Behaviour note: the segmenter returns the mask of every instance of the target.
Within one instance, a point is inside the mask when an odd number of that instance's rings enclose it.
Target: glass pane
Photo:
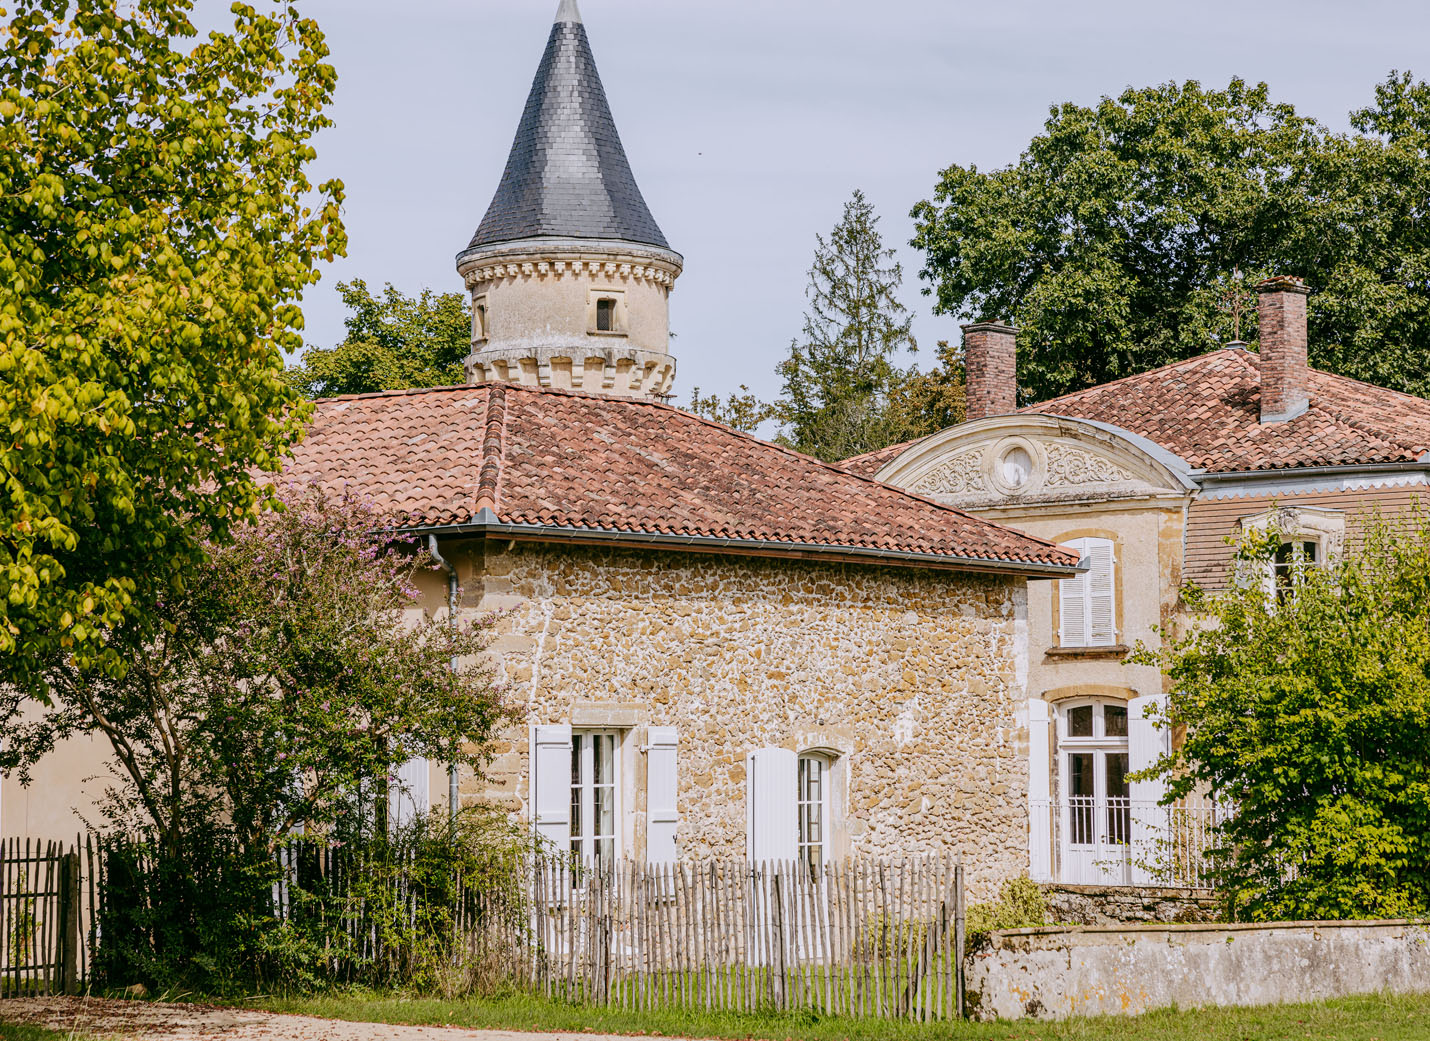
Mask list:
[[[614,835],[615,805],[615,792],[613,787],[605,786],[593,789],[594,801],[595,835],[602,838]]]
[[[591,738],[594,748],[594,783],[600,785],[613,783],[614,745],[615,740],[614,735],[596,735]]]
[[[1127,737],[1127,710],[1125,706],[1106,705],[1104,709],[1104,732],[1106,737]]]
[[[572,847],[573,853],[579,853],[579,839],[583,836],[582,817],[582,754],[584,738],[578,735],[573,737],[572,745],[570,833],[573,840]]]
[[[1127,753],[1108,753],[1105,755],[1106,789],[1109,798],[1117,797],[1124,798],[1130,796],[1130,786],[1126,778],[1129,768],[1129,757]]]
[[[1093,737],[1093,705],[1073,707],[1068,714],[1068,733],[1070,737]]]
[[[1317,544],[1313,542],[1306,542],[1301,544],[1302,554],[1302,560],[1307,564],[1314,565],[1317,560]]]
[[[1088,752],[1069,755],[1069,794],[1074,797],[1084,797],[1091,798],[1095,793],[1094,766],[1095,754]]]
[[[601,867],[609,867],[614,864],[614,837],[598,839],[595,844],[595,854],[597,862]]]

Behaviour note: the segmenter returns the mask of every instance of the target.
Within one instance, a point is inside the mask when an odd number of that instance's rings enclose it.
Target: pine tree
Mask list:
[[[885,248],[877,226],[879,219],[862,191],[856,190],[828,239],[819,235],[807,293],[808,303],[802,337],[791,342],[790,354],[777,369],[784,380],[779,410],[783,425],[782,438],[798,450],[831,462],[882,447],[899,439],[901,432],[886,409],[890,395],[906,376],[893,359],[900,348],[916,349],[909,312],[895,296],[904,276],[892,249]]]

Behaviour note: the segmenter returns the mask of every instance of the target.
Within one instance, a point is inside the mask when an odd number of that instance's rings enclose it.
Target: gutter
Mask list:
[[[1261,480],[1284,480],[1290,477],[1360,475],[1387,473],[1414,472],[1424,473],[1430,470],[1430,456],[1423,456],[1420,460],[1399,462],[1279,468],[1275,469],[1218,472],[1192,471],[1193,478],[1200,483],[1247,482]]]
[[[449,627],[455,632],[457,628],[457,617],[456,613],[459,590],[458,576],[456,570],[439,552],[437,535],[429,534],[427,538],[427,546],[429,554],[447,576],[448,594]],[[449,799],[449,820],[454,828],[459,797],[458,768],[455,760],[448,765]],[[450,659],[449,668],[455,680],[458,669],[458,660],[455,656]]]
[[[945,569],[1024,575],[1031,579],[1055,579],[1074,576],[1087,570],[1087,564],[1065,565],[971,557],[943,556],[908,551],[820,544],[644,532],[630,532],[502,522],[490,508],[483,508],[472,523],[398,529],[410,534],[428,537],[430,546],[435,537],[479,536],[558,543],[637,546],[646,546],[702,552],[763,555],[810,556]]]

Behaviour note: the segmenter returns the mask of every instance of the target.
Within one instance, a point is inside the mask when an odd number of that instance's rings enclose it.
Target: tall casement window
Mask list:
[[[620,730],[574,729],[568,724],[536,725],[531,729],[529,806],[532,826],[547,852],[566,853],[586,864],[608,867],[621,857],[640,856],[643,833],[645,859],[652,863],[671,863],[677,859],[678,797],[677,729],[652,726]],[[635,787],[643,782],[645,786],[645,830],[637,827]]]
[[[763,748],[750,753],[747,759],[747,853],[752,861],[796,861],[812,873],[820,872],[833,852],[832,841],[837,827],[835,789],[832,781],[838,759],[823,752],[798,753],[784,748]]]
[[[1279,603],[1284,603],[1294,598],[1296,589],[1304,582],[1307,571],[1319,565],[1319,547],[1317,541],[1298,538],[1284,541],[1276,551],[1271,567],[1271,592]]]
[[[799,756],[797,776],[798,860],[814,874],[821,870],[826,857],[828,806],[828,787],[827,783],[828,763],[825,757],[818,755]]]
[[[617,844],[617,811],[616,734],[594,733],[573,733],[571,747],[571,769],[570,850],[575,858],[603,867],[615,864]]]
[[[1114,646],[1117,642],[1115,578],[1116,558],[1112,540],[1088,537],[1073,540],[1067,544],[1089,562],[1089,571],[1059,582],[1059,645],[1065,647],[1089,647]]]

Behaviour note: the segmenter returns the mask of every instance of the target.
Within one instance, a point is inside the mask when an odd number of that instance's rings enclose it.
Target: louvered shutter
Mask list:
[[[1114,568],[1116,563],[1112,541],[1100,539],[1088,539],[1085,551],[1090,560],[1091,567],[1086,576],[1088,611],[1087,644],[1093,646],[1110,646],[1116,643],[1115,594]]]
[[[1130,782],[1131,822],[1131,863],[1133,884],[1166,884],[1159,870],[1167,856],[1166,843],[1169,811],[1159,804],[1165,793],[1165,783],[1160,779]],[[1135,773],[1151,766],[1170,749],[1170,730],[1154,725],[1153,719],[1162,712],[1165,702],[1161,695],[1132,698],[1128,704],[1129,770]]]
[[[429,781],[430,765],[426,758],[409,760],[397,771],[397,783],[391,787],[389,794],[389,820],[393,828],[409,826],[427,815],[430,807]]]
[[[1051,786],[1050,714],[1048,703],[1043,700],[1030,698],[1028,702],[1029,752],[1029,875],[1034,881],[1046,881],[1052,879],[1051,838],[1052,831]]]
[[[531,760],[531,799],[533,827],[544,848],[562,852],[569,850],[572,776],[572,741],[570,725],[540,725],[532,727]]]
[[[794,860],[798,853],[797,785],[798,757],[794,751],[780,748],[765,748],[750,753],[747,759],[747,852],[750,860],[758,862]]]
[[[1086,646],[1088,637],[1087,610],[1088,572],[1059,581],[1059,646],[1076,647]],[[1078,539],[1068,544],[1070,548],[1078,552],[1080,556],[1087,557],[1085,546],[1089,539]]]
[[[655,864],[671,864],[677,860],[676,834],[678,821],[677,729],[670,727],[650,727],[648,733],[647,776],[647,820],[646,841],[648,862]]]

